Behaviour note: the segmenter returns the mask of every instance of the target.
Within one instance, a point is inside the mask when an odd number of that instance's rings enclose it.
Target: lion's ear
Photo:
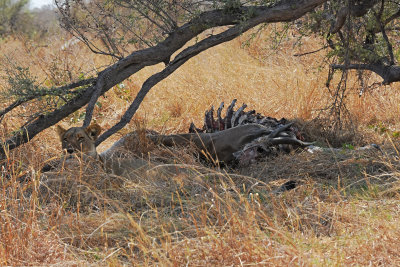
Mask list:
[[[101,127],[98,124],[94,123],[92,124],[85,129],[86,133],[90,136],[95,140],[96,140],[99,135],[101,131]]]
[[[61,140],[62,140],[63,136],[66,131],[64,128],[59,125],[57,125],[56,128],[57,133]]]

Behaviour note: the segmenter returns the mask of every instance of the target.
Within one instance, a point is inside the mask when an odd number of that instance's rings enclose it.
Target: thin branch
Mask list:
[[[346,70],[354,69],[355,70],[367,70],[372,71],[378,74],[378,76],[381,72],[380,68],[376,65],[368,64],[350,64],[346,65],[338,64],[333,64],[332,63],[331,68],[335,69]]]
[[[380,22],[381,19],[383,14],[384,8],[385,0],[381,0],[381,4],[380,9],[377,15],[378,15],[379,19]]]
[[[385,26],[394,20],[400,17],[400,8],[398,11],[393,14],[388,18],[384,21],[382,22],[384,26]],[[384,30],[389,31],[398,31],[399,29],[399,27],[395,26],[391,26],[393,27],[388,27]],[[381,28],[379,27],[375,27],[370,31],[373,33],[379,33],[381,30]]]
[[[103,36],[104,37],[100,36],[100,38],[108,50],[108,53],[118,59],[122,59],[121,54],[118,50],[118,49],[113,43],[112,39],[109,34],[108,31],[108,27],[109,29],[110,25],[105,25],[99,19],[99,18],[98,14],[94,14],[94,13],[89,11],[85,4],[82,4],[82,7],[88,12],[90,16],[95,22],[98,28],[102,30],[100,32]],[[99,3],[93,3],[98,7],[99,7]]]
[[[131,8],[134,9],[141,15],[162,30],[162,31],[167,32],[168,32],[168,29],[166,28],[155,20],[148,15],[144,12],[143,13],[142,8],[141,6],[131,5]]]
[[[153,46],[152,45],[151,42],[149,42],[143,38],[138,34],[130,29],[126,24],[122,22],[120,18],[117,16],[115,16],[114,19],[127,31],[133,35],[137,38],[143,43],[149,47]]]
[[[295,57],[299,57],[307,55],[316,53],[329,47],[329,45],[326,45],[316,50],[303,53],[298,54],[294,54]]]
[[[67,13],[60,1],[56,0],[55,2],[56,6],[60,13],[62,17],[61,21],[65,20],[69,22],[67,23],[61,23],[61,26],[82,42],[90,49],[92,53],[103,55],[110,56],[119,60],[121,57],[116,55],[113,53],[109,53],[105,52],[100,49],[93,43],[88,39],[85,36],[76,26],[75,24],[68,21],[69,15],[65,13]],[[87,10],[86,6],[82,5],[83,9]],[[91,14],[90,11],[89,14]]]
[[[349,6],[341,8],[336,15],[336,20],[332,25],[330,32],[332,34],[336,33],[342,28],[346,21],[349,13],[350,15],[357,17],[361,17],[365,15],[373,6],[379,2],[379,0],[366,0],[362,2],[360,2],[356,5]]]
[[[384,26],[385,25],[381,22],[379,14],[376,14],[376,12],[374,12],[374,15],[380,27],[380,30],[384,39],[386,43],[389,54],[390,60],[390,65],[394,65],[395,60],[393,52],[393,48],[391,43],[386,33]],[[382,1],[382,6],[383,4],[383,0]]]
[[[400,17],[400,8],[399,10],[384,21],[385,26],[386,25],[393,20],[399,17]]]
[[[172,30],[173,29],[177,27],[177,26],[175,22],[169,15],[167,12],[165,12],[163,8],[159,8],[159,11],[156,10],[157,7],[147,1],[137,0],[138,1],[143,5],[145,6],[155,14],[160,17],[160,19],[170,26]],[[164,16],[160,14],[163,13],[164,15]]]
[[[28,101],[30,100],[20,99],[13,102],[13,103],[4,109],[0,111],[0,117],[3,118],[3,116],[15,108]]]
[[[9,112],[21,105],[37,98],[49,95],[55,96],[59,96],[60,92],[67,93],[68,93],[68,90],[71,90],[81,86],[87,85],[92,83],[96,80],[93,78],[90,79],[82,80],[78,82],[70,84],[70,85],[58,87],[48,91],[39,92],[33,95],[19,99],[15,101],[10,105],[4,109],[0,111],[0,117],[2,117]]]

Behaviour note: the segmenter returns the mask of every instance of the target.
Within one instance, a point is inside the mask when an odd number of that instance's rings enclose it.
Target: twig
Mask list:
[[[329,47],[330,46],[326,45],[316,50],[303,53],[299,54],[294,54],[295,57],[299,57],[311,54],[316,53]]]

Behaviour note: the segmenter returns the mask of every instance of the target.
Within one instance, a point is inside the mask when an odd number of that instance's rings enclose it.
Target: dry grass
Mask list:
[[[398,235],[400,172],[396,142],[391,143],[390,134],[398,130],[399,98],[394,92],[397,85],[378,88],[359,97],[355,80],[350,82],[354,89],[347,99],[357,132],[357,138],[345,136],[340,142],[352,141],[356,144],[385,141],[384,154],[375,151],[308,154],[304,152],[278,156],[241,170],[218,169],[203,165],[187,151],[163,150],[150,157],[157,157],[158,165],[143,173],[133,173],[128,177],[117,177],[103,172],[99,169],[86,169],[88,164],[78,165],[42,176],[38,171],[45,162],[57,156],[61,147],[53,129],[47,130],[34,140],[8,155],[8,168],[1,171],[0,200],[0,265],[7,265],[155,265],[196,266],[219,265],[316,266],[382,265],[393,266],[400,264]],[[302,120],[307,136],[321,143],[335,139],[320,129],[325,125],[310,122],[330,99],[325,88],[326,69],[315,71],[323,54],[297,58],[290,42],[271,53],[267,36],[263,34],[248,47],[242,49],[239,39],[213,48],[192,59],[168,78],[153,88],[138,111],[136,118],[120,135],[135,129],[141,130],[144,121],[147,128],[165,132],[186,132],[191,121],[201,126],[204,110],[222,101],[229,102],[234,98],[265,115]],[[81,44],[61,51],[64,40],[54,38],[45,47],[13,39],[2,45],[1,53],[10,53],[22,65],[27,65],[43,84],[61,83],[82,73],[88,75],[107,63],[104,58],[93,56]],[[96,109],[96,121],[106,128],[116,123],[147,77],[163,66],[153,66],[145,69],[108,93]],[[295,189],[276,196],[270,192],[288,180],[298,180],[300,185]],[[13,114],[1,122],[2,137],[22,120]],[[295,53],[309,51],[317,48],[317,40],[309,39]],[[79,123],[81,110],[63,122],[65,128]],[[109,146],[118,136],[99,147],[101,151]]]

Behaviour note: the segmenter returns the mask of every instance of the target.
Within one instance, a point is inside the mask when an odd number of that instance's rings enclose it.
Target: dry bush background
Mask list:
[[[273,266],[296,265],[314,266],[351,265],[400,265],[399,248],[399,168],[396,136],[399,125],[398,84],[368,90],[360,98],[355,74],[349,81],[351,91],[346,100],[358,136],[341,140],[350,145],[385,142],[383,154],[376,151],[361,153],[352,152],[316,154],[301,153],[279,156],[242,170],[217,169],[203,166],[188,152],[173,150],[162,151],[172,171],[162,171],[163,167],[155,168],[136,179],[122,179],[80,168],[53,174],[53,180],[47,182],[38,171],[44,163],[59,155],[61,146],[53,128],[46,130],[33,140],[8,155],[8,169],[2,168],[0,191],[0,265],[90,264],[119,266],[124,264],[141,265],[268,265]],[[100,146],[99,151],[106,149],[120,136],[140,126],[167,133],[186,132],[191,122],[202,125],[204,111],[211,106],[234,99],[265,115],[300,120],[309,138],[325,144],[335,138],[323,135],[321,121],[310,123],[331,100],[325,86],[327,70],[318,65],[323,58],[323,52],[299,58],[293,54],[319,49],[319,41],[312,38],[304,39],[301,48],[293,48],[293,41],[283,42],[276,51],[270,49],[269,35],[265,33],[243,47],[248,35],[208,50],[192,59],[168,78],[153,88],[128,127]],[[56,36],[36,43],[20,39],[9,39],[1,45],[0,51],[22,65],[29,66],[32,73],[44,84],[61,83],[79,75],[89,75],[108,63],[104,57],[93,55],[79,43],[62,48],[69,39]],[[105,129],[117,122],[135,96],[144,80],[161,66],[154,66],[145,69],[102,97],[96,109],[95,120]],[[269,193],[290,178],[300,181],[299,187],[278,196]],[[22,121],[15,113],[1,121],[2,136]],[[64,127],[80,126],[83,109],[62,122]],[[49,199],[43,200],[43,184],[57,191]],[[28,182],[19,181],[27,176],[32,179]],[[370,77],[369,84],[375,82],[376,77]]]

